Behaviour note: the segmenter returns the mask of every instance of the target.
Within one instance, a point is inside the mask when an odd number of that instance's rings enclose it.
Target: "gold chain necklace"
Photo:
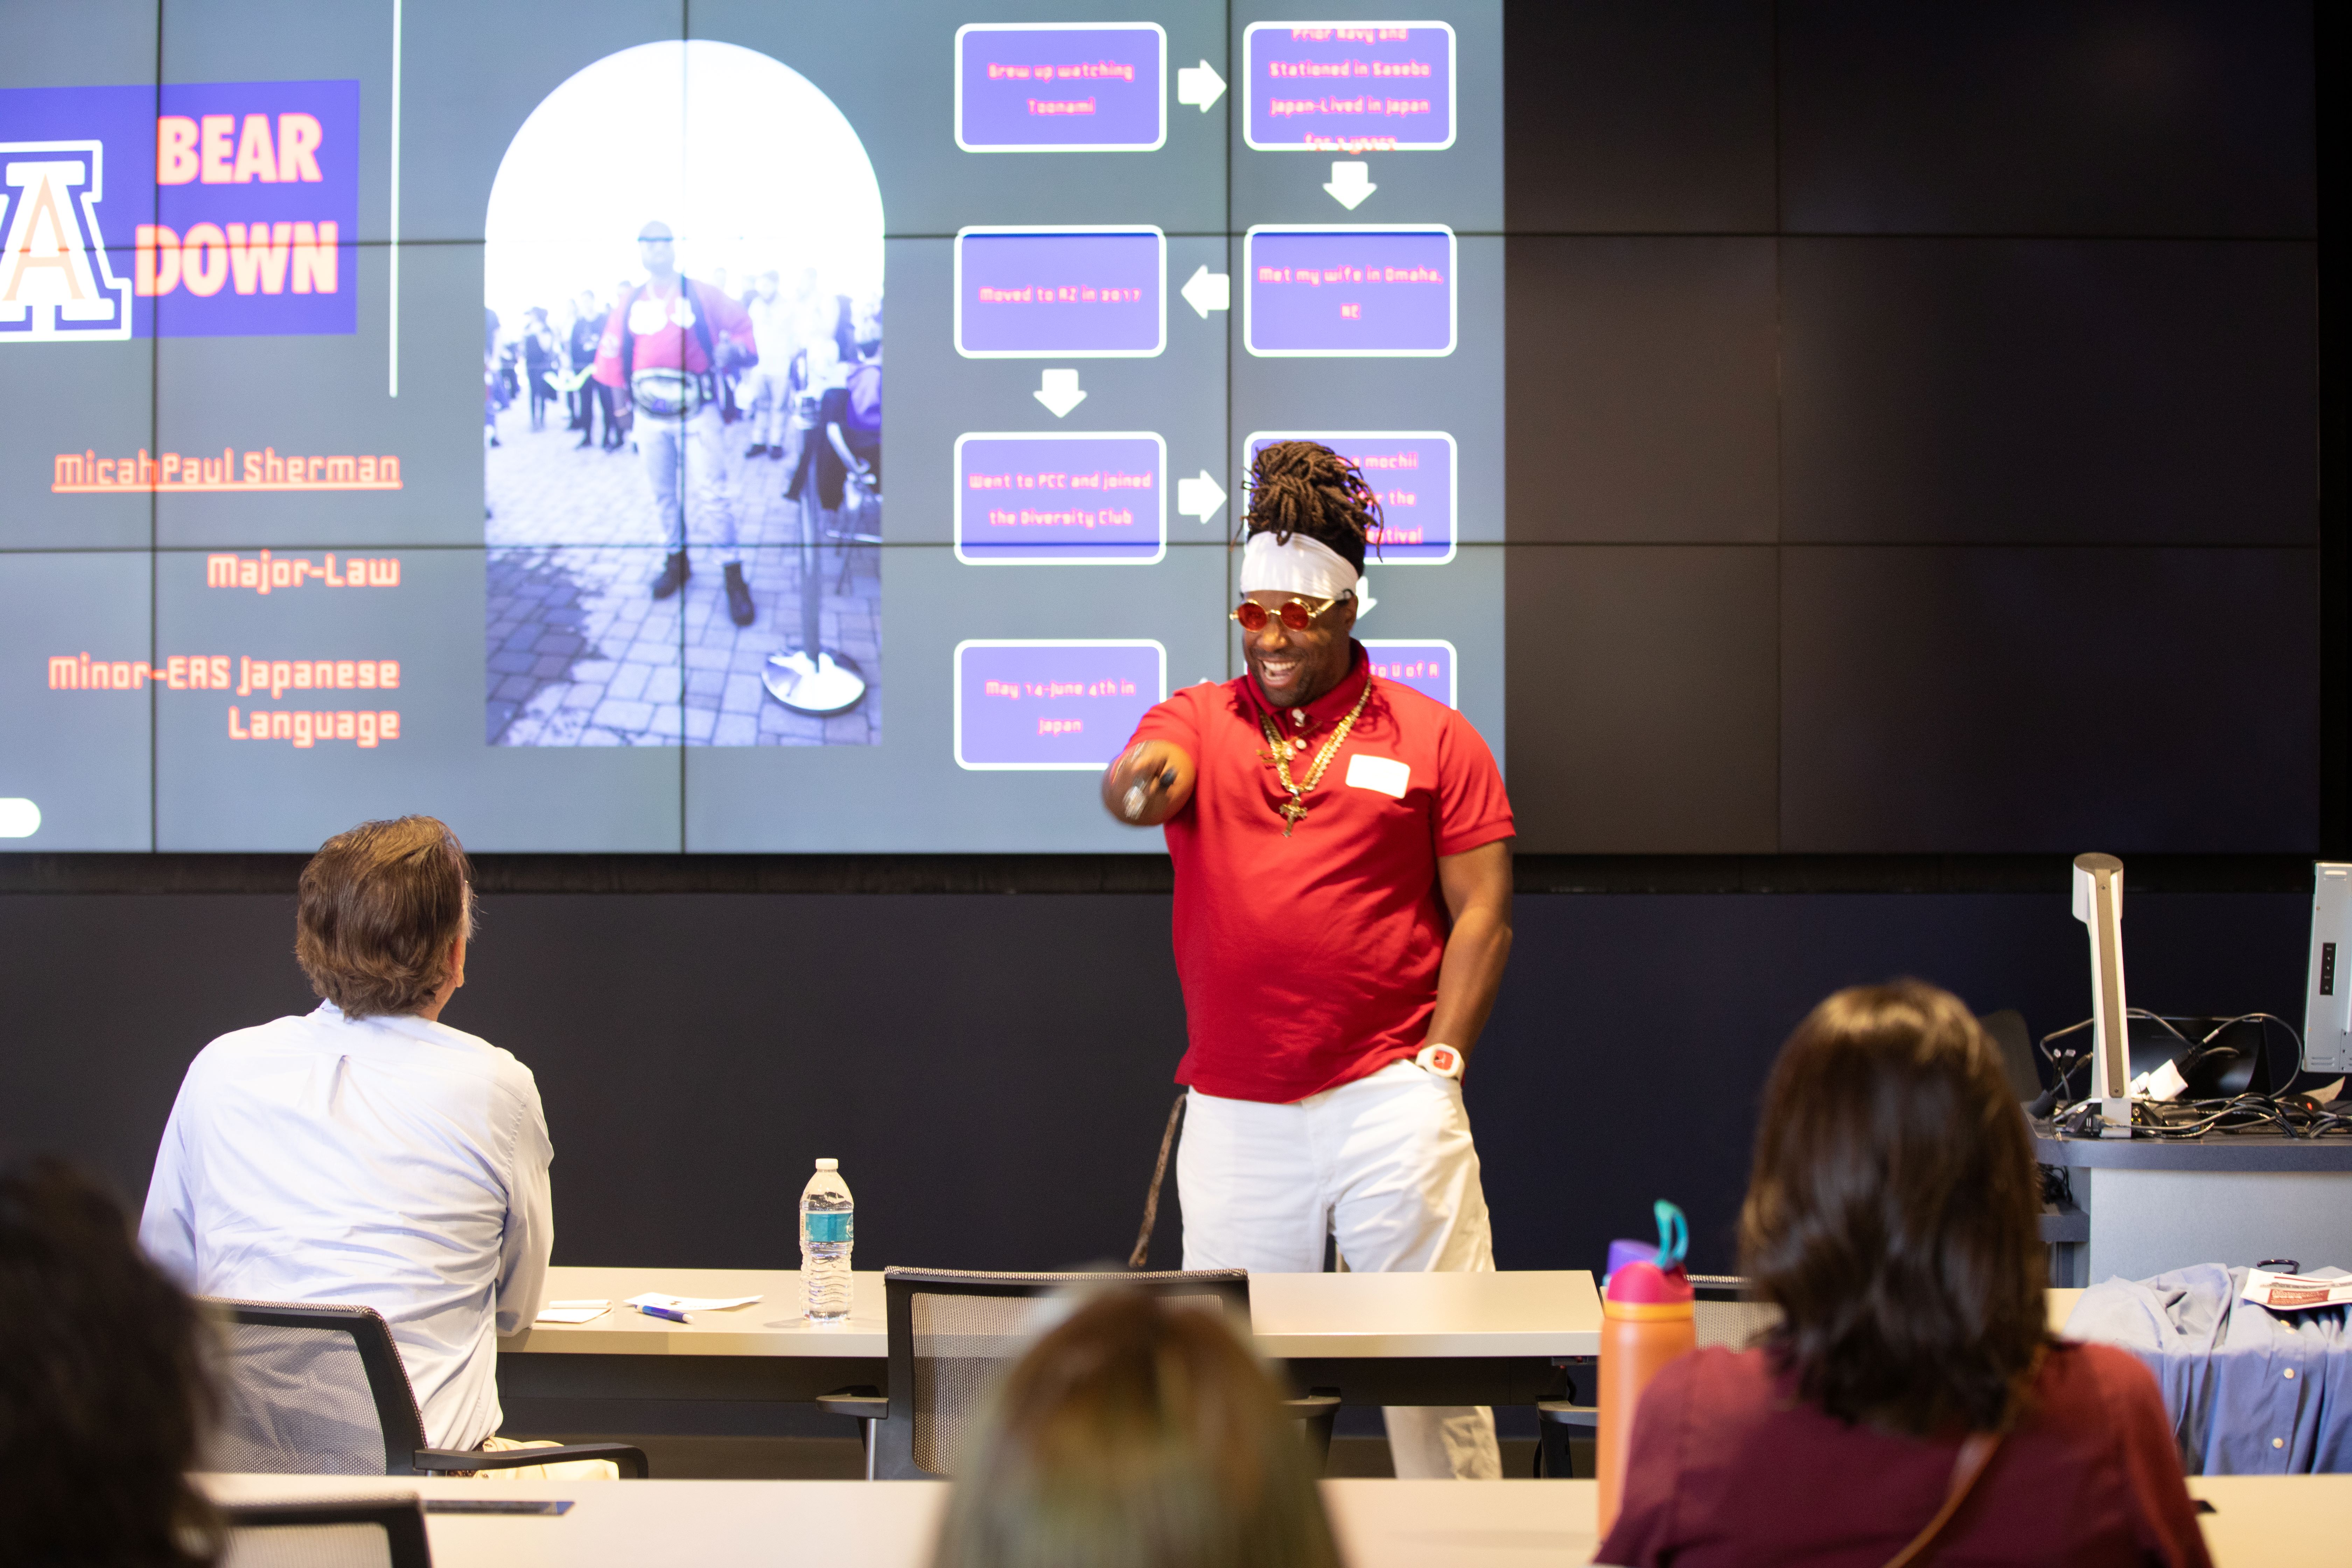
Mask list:
[[[1286,820],[1284,837],[1290,837],[1295,826],[1307,813],[1305,798],[1316,786],[1366,705],[1372,683],[1368,670],[1363,689],[1349,711],[1337,725],[1331,736],[1319,752],[1303,785],[1293,781],[1288,763],[1291,744],[1282,737],[1270,717],[1261,714],[1261,728],[1271,748],[1267,759],[1275,764],[1279,782],[1290,798],[1276,808]]]

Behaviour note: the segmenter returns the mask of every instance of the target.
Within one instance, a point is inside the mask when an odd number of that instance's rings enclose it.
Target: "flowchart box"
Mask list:
[[[964,434],[956,440],[956,557],[966,564],[1148,564],[1163,559],[1166,550],[1166,447],[1162,437],[1151,432]]]
[[[1453,146],[1455,133],[1455,39],[1453,28],[1444,22],[1259,22],[1244,30],[1245,143],[1252,150],[1345,153],[1444,150]]]
[[[960,355],[974,358],[1068,358],[1153,357],[1163,352],[1166,340],[1166,240],[1161,229],[1150,226],[1112,228],[976,226],[960,230],[955,238],[955,342]]]
[[[1377,536],[1378,552],[1368,556],[1367,564],[1442,564],[1454,560],[1457,541],[1457,447],[1453,436],[1444,432],[1272,431],[1252,433],[1244,443],[1243,473],[1251,473],[1258,451],[1279,442],[1300,439],[1319,443],[1357,465],[1381,500],[1382,521]]]
[[[1442,357],[1453,353],[1456,339],[1455,235],[1445,226],[1263,226],[1251,228],[1244,237],[1244,339],[1248,352],[1257,357]]]
[[[1166,34],[1158,23],[967,24],[956,33],[956,136],[959,148],[974,153],[1141,152],[1161,148],[1166,138]]]
[[[1452,708],[1458,708],[1456,655],[1454,644],[1445,640],[1393,640],[1362,639],[1373,674],[1410,687]]]
[[[1098,771],[1112,761],[1146,711],[1165,697],[1165,647],[1155,640],[971,640],[955,647],[955,757],[960,767],[975,771]]]

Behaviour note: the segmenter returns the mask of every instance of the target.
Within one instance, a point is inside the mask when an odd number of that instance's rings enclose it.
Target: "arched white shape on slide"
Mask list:
[[[784,294],[848,295],[863,310],[879,302],[883,283],[883,205],[871,163],[851,123],[818,88],[779,60],[743,47],[707,40],[671,40],[635,47],[604,58],[569,78],[542,100],[511,139],[492,187],[485,223],[485,299],[511,333],[530,306],[546,307],[552,320],[584,289],[610,306],[619,279],[644,278],[635,237],[647,221],[665,222],[677,237],[677,264],[688,277],[708,281],[724,268],[728,291],[740,295],[761,271],[779,271]]]
[[[0,838],[19,838],[29,837],[38,831],[42,819],[38,805],[27,797],[0,797]]]

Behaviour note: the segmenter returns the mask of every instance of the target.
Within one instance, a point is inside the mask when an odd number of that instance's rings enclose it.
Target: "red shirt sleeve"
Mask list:
[[[1513,819],[1502,776],[1484,739],[1467,721],[1452,713],[1440,737],[1439,754],[1437,855],[1445,858],[1515,836]]]
[[[2137,1542],[2150,1558],[2176,1568],[2211,1568],[2210,1559],[2185,1479],[2169,1418],[2154,1378],[2144,1365],[2127,1352],[2109,1346],[2086,1345],[2105,1405],[2111,1413]]]
[[[1621,1568],[1646,1568],[1670,1562],[1678,1543],[1675,1511],[1696,1357],[1685,1355],[1661,1368],[1643,1393],[1635,1414],[1618,1515],[1593,1561]]]
[[[1124,750],[1147,741],[1164,741],[1183,748],[1197,766],[1202,761],[1202,750],[1199,729],[1191,710],[1193,705],[1188,691],[1181,691],[1146,711]]]

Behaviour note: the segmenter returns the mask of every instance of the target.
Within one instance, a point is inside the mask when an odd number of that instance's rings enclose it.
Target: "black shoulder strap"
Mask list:
[[[620,320],[622,342],[621,353],[624,388],[632,384],[634,363],[634,334],[629,322],[629,313],[645,290],[641,286],[632,289],[614,308]]]

